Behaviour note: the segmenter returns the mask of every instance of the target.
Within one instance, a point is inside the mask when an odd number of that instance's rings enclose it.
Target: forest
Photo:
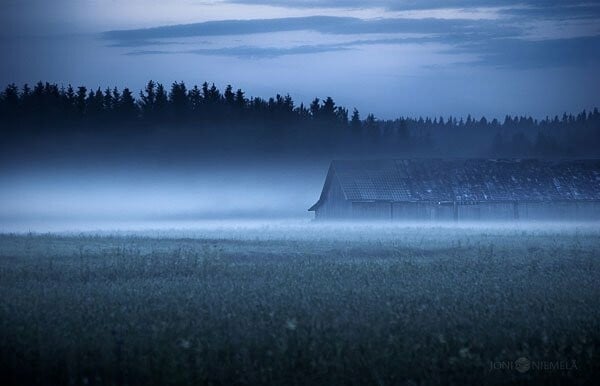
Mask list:
[[[208,82],[190,88],[183,82],[173,82],[169,88],[150,80],[139,94],[129,88],[92,89],[39,82],[33,86],[10,84],[0,94],[0,130],[4,151],[25,149],[36,154],[42,154],[46,151],[62,151],[65,147],[100,151],[121,149],[127,152],[142,152],[159,147],[163,151],[185,154],[191,152],[342,156],[397,156],[498,157],[600,157],[600,113],[596,107],[591,111],[582,111],[574,115],[565,113],[539,120],[528,116],[506,116],[502,119],[481,117],[401,117],[391,120],[378,119],[372,114],[362,115],[358,110],[336,105],[332,97],[316,98],[308,105],[295,103],[290,95],[278,95],[268,98],[248,97],[244,91],[228,85],[223,91]]]

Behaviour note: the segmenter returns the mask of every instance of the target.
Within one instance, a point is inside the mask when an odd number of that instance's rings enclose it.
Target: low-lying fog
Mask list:
[[[178,164],[158,166],[116,163],[112,165],[38,165],[0,171],[0,232],[118,229],[181,228],[198,222],[215,221],[260,221],[289,219],[308,221],[313,216],[306,210],[318,199],[328,167],[328,162],[241,162],[204,161],[185,165]]]
[[[313,213],[306,210],[319,198],[330,160],[226,160],[220,159],[189,162],[150,162],[117,160],[98,162],[63,162],[51,161],[0,167],[0,233],[20,232],[88,232],[105,234],[134,232],[154,236],[232,238],[307,238],[332,237],[352,240],[398,234],[400,227],[404,235],[414,229],[432,228],[433,233],[442,228],[448,237],[453,231],[502,232],[538,231],[600,232],[600,223],[565,224],[521,223],[409,223],[325,224],[312,222]]]

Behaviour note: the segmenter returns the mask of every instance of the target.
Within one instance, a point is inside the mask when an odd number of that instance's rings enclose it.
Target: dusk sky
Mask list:
[[[279,93],[290,93],[297,103],[330,96],[339,104],[384,118],[425,115],[484,115],[488,117],[502,117],[506,114],[529,114],[539,117],[594,108],[600,100],[600,1],[591,1],[397,0],[358,1],[307,0],[303,1],[263,0],[212,1],[184,0],[163,1],[155,0],[112,1],[106,0],[1,0],[0,5],[0,83],[32,83],[40,80],[91,87],[126,86],[139,90],[149,78],[166,84],[182,80],[190,84],[208,81],[223,87],[229,83],[246,91],[249,96],[269,96]]]

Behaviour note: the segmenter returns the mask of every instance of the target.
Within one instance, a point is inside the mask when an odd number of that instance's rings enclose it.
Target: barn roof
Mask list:
[[[346,199],[352,201],[455,201],[462,202],[485,201],[543,201],[574,200],[600,200],[600,160],[583,160],[553,161],[530,159],[464,159],[460,160],[426,159],[401,159],[397,160],[338,160],[332,162],[324,192],[327,188],[327,184],[337,178]],[[313,210],[320,204],[321,200],[309,210]]]

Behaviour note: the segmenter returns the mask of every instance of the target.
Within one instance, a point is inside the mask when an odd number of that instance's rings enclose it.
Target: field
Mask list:
[[[232,227],[217,225],[191,230],[68,234],[0,234],[0,384],[52,384],[155,385],[183,384],[244,385],[268,384],[287,385],[504,384],[508,383],[591,384],[600,373],[600,227],[592,225],[448,227],[345,225],[329,226],[279,224]]]

